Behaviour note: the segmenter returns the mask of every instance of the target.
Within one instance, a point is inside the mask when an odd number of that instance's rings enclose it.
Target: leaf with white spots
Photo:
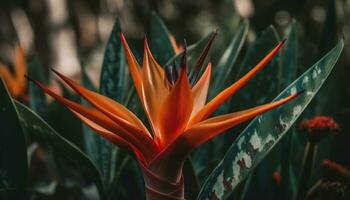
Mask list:
[[[126,76],[125,65],[126,63],[124,53],[121,42],[120,35],[121,30],[119,21],[120,20],[116,19],[113,28],[106,46],[101,72],[100,79],[100,92],[101,94],[117,101],[121,103],[124,101],[126,92],[125,80]],[[97,145],[99,157],[99,161],[98,166],[102,173],[107,180],[109,178],[110,170],[114,171],[114,167],[115,161],[111,155],[115,155],[114,151],[118,150],[105,139],[101,137],[97,137]]]
[[[292,125],[300,115],[313,98],[331,72],[342,51],[345,42],[342,39],[334,48],[303,74],[279,94],[275,100],[285,97],[291,94],[295,87],[297,92],[303,90],[307,91],[294,100],[278,108],[266,113],[261,116],[256,118],[249,124],[232,145],[220,163],[209,176],[204,184],[197,199],[224,199],[228,197],[239,183],[246,178],[251,171],[260,163],[269,152],[278,142]],[[258,150],[254,148],[256,138],[256,134],[260,137],[261,146]],[[224,194],[218,193],[220,185],[224,190]]]

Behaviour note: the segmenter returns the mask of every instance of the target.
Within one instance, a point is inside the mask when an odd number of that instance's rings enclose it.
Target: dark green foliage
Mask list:
[[[236,68],[237,68],[236,61],[239,54],[245,41],[249,28],[249,21],[244,21],[235,34],[232,39],[231,42],[220,59],[218,64],[213,66],[213,73],[212,77],[218,77],[216,78],[212,78],[210,87],[209,96],[208,100],[212,98],[216,95],[231,84],[233,84],[231,71]],[[216,165],[219,161],[222,156],[223,148],[218,148],[218,146],[222,147],[223,142],[223,137],[219,137],[207,142],[201,147],[192,155],[194,164],[201,181],[206,176],[200,176],[202,174],[208,174]],[[228,112],[229,101],[221,106],[219,111],[216,112],[223,114]]]
[[[301,25],[294,20],[287,26],[270,26],[262,32],[260,25],[240,18],[228,19],[224,23],[233,28],[219,29],[217,38],[207,59],[203,59],[205,67],[208,61],[213,61],[213,66],[208,98],[209,100],[246,73],[254,66],[284,38],[288,39],[277,56],[242,89],[223,105],[215,114],[224,114],[269,102],[275,97],[280,98],[305,89],[303,94],[288,104],[254,119],[244,130],[241,125],[226,132],[232,132],[213,139],[196,150],[186,162],[183,171],[185,178],[185,199],[234,199],[249,200],[258,198],[293,200],[296,193],[300,169],[300,156],[305,142],[300,135],[296,135],[297,129],[293,124],[308,105],[308,109],[302,117],[323,113],[339,114],[338,102],[344,103],[347,99],[338,95],[338,90],[347,90],[335,81],[323,90],[316,100],[309,104],[331,71],[343,47],[343,40],[323,58],[320,57],[331,48],[337,40],[337,17],[335,11],[335,2],[329,1],[326,19],[321,36],[317,45],[304,35],[307,28],[300,29]],[[0,199],[23,199],[28,192],[40,199],[48,199],[57,198],[26,188],[26,178],[27,168],[25,146],[23,134],[50,151],[51,163],[58,172],[58,188],[63,187],[72,182],[77,185],[79,192],[85,189],[85,181],[96,185],[101,200],[127,199],[145,199],[143,178],[138,164],[133,157],[101,137],[87,126],[82,124],[68,109],[55,101],[48,104],[43,92],[31,83],[28,84],[29,100],[28,107],[16,101],[14,106],[4,87],[0,85],[0,108],[6,108],[0,110],[0,155]],[[104,95],[122,104],[133,112],[149,127],[143,110],[128,72],[120,39],[121,27],[117,18],[107,43],[102,64],[99,89],[92,82],[83,67],[81,81],[84,87]],[[152,11],[148,26],[147,37],[152,53],[162,67],[174,63],[179,66],[182,53],[176,55],[171,39],[171,34],[159,15]],[[322,177],[320,161],[329,156],[334,141],[327,139],[318,145],[322,148],[315,153],[315,165],[310,174],[310,186]],[[200,40],[188,46],[189,76],[194,74],[196,62],[214,32],[211,32]],[[43,68],[36,58],[28,62],[28,76],[46,84],[50,82],[43,72]],[[63,96],[88,106],[90,104],[62,86]],[[142,64],[142,49],[131,45],[130,46],[138,61]],[[277,186],[271,177],[274,171],[281,172],[281,183]],[[322,59],[292,83],[317,57]],[[80,175],[84,180],[75,180],[67,175],[67,171]],[[130,37],[130,44],[137,43],[132,39],[134,32]],[[342,75],[343,69],[337,73],[336,79]],[[67,197],[76,197],[65,190]],[[170,21],[171,13],[167,13],[166,19]],[[204,70],[198,70],[195,74],[200,75]],[[175,29],[175,35],[183,31]],[[305,192],[311,188],[304,186]],[[182,23],[181,28],[189,25]]]
[[[22,104],[16,101],[16,107],[18,111],[21,121],[23,127],[27,132],[27,134],[38,139],[41,143],[48,147],[52,148],[54,152],[74,163],[76,167],[80,170],[95,183],[98,189],[100,196],[102,200],[106,199],[104,191],[104,188],[100,173],[96,167],[88,157],[72,143],[65,139],[61,136],[42,119],[38,115],[34,113],[28,108]]]
[[[236,61],[240,53],[248,33],[249,27],[249,21],[245,20],[239,28],[233,37],[229,45],[224,52],[216,66],[214,68],[214,73],[213,73],[215,77],[218,77],[218,79],[214,79],[212,82],[211,88],[209,96],[212,97],[230,84],[226,82],[232,82],[232,76],[231,71],[235,68],[237,68],[236,63]]]
[[[231,106],[239,110],[257,105],[262,104],[270,100],[278,94],[279,76],[281,68],[279,60],[281,55],[280,51],[262,70],[254,77],[252,79],[247,85],[237,92],[236,97],[232,99]],[[270,26],[262,32],[260,36],[249,46],[238,71],[235,71],[234,75],[236,75],[236,80],[243,76],[277,45],[280,39],[279,38],[277,32],[273,26]],[[240,103],[244,101],[244,104]]]
[[[85,152],[89,157],[95,164],[96,165],[100,167],[99,169],[101,170],[101,163],[103,163],[99,160],[101,159],[99,150],[100,145],[100,141],[99,137],[101,137],[95,133],[91,128],[84,124],[82,124],[82,128],[84,141]],[[82,85],[87,88],[93,91],[97,91],[95,87],[89,78],[84,68],[82,68]],[[84,105],[90,105],[87,101],[82,98],[81,99],[81,103]]]
[[[273,172],[278,172],[282,173],[281,177],[283,182],[281,183],[283,186],[287,185],[287,187],[280,187],[284,190],[288,190],[288,192],[285,191],[281,192],[282,196],[288,193],[288,197],[284,197],[284,199],[293,198],[293,191],[292,193],[293,186],[291,174],[292,172],[290,168],[293,166],[289,164],[291,143],[290,145],[290,137],[292,137],[292,131],[289,131],[282,140],[257,167],[250,175],[251,181],[246,183],[244,186],[247,192],[242,199],[255,199],[262,195],[263,195],[268,199],[274,199],[277,194],[275,193],[276,188],[270,186],[276,184],[272,177]],[[277,79],[272,84],[277,84],[277,92],[288,86],[296,77],[297,65],[297,34],[295,21],[290,24],[289,31],[286,42],[281,53],[281,58],[279,68],[275,69],[278,73]],[[258,184],[262,186],[257,188],[253,184]],[[269,85],[267,80],[263,85]],[[272,70],[272,69],[266,72],[268,73]]]
[[[106,96],[119,102],[123,102],[125,95],[125,60],[120,38],[120,34],[121,30],[119,21],[120,20],[116,19],[111,34],[107,43],[103,62],[102,67],[100,79],[100,93]],[[114,169],[115,161],[113,157],[117,150],[115,146],[109,143],[108,141],[101,137],[97,137],[97,141],[99,162],[98,165],[107,182],[108,182],[113,169]]]
[[[214,32],[211,32],[204,37],[200,39],[200,40],[193,44],[188,46],[187,49],[187,54],[189,70],[189,74],[191,74],[197,60],[197,59],[200,55],[203,49],[210,39],[210,38]],[[172,64],[174,61],[174,59],[176,63],[179,64],[182,56],[182,53],[176,55],[169,60],[166,64],[165,66]]]
[[[153,12],[151,17],[150,28],[150,33],[149,37],[150,43],[150,48],[153,55],[160,65],[163,66],[173,57],[175,56],[175,51],[172,45],[169,31],[168,30],[164,23],[161,19],[157,14]]]
[[[7,90],[4,83],[0,77],[0,125],[1,129],[0,134],[1,139],[0,142],[0,197],[7,198],[11,197],[11,199],[19,200],[26,199],[27,195],[27,157],[25,140],[24,136],[19,119],[17,115],[17,111]]]
[[[223,199],[229,195],[232,191],[242,180],[246,178],[249,173],[260,162],[282,137],[310,102],[332,70],[339,57],[345,42],[341,40],[336,47],[335,47],[295,81],[286,88],[283,92],[278,95],[276,99],[282,98],[298,91],[305,90],[301,96],[289,103],[276,109],[266,113],[254,119],[240,135],[232,145],[226,154],[224,158],[207,179],[199,195],[198,199],[203,199],[215,196],[219,199]]]
[[[200,186],[197,174],[196,175],[196,170],[194,167],[193,162],[190,158],[188,159],[187,159],[184,165],[183,173],[185,178],[185,198],[188,199],[195,199],[199,192]]]
[[[29,96],[30,108],[43,118],[47,117],[48,113],[48,106],[46,100],[46,98],[44,92],[32,83],[28,81],[29,89]],[[37,57],[33,57],[28,63],[28,76],[43,83],[48,84],[48,78],[44,75],[43,68],[39,61]]]
[[[281,148],[276,148],[280,153],[280,162],[281,184],[281,188],[280,197],[285,200],[292,199],[296,192],[296,178],[293,169],[294,166],[291,161],[293,142],[297,142],[295,136],[295,127],[292,127],[282,139],[281,144],[278,146]],[[296,78],[297,69],[298,65],[298,46],[297,25],[295,20],[293,20],[288,29],[288,37],[285,45],[284,52],[282,59],[282,66],[280,80],[280,86],[283,88],[287,86],[290,82]]]

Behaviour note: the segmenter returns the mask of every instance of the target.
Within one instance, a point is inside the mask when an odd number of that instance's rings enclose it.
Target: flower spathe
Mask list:
[[[298,96],[297,94],[269,103],[245,110],[218,116],[210,117],[215,111],[220,106],[239,89],[243,86],[269,62],[282,46],[284,42],[280,43],[250,71],[240,79],[224,90],[210,101],[206,103],[212,67],[209,63],[198,81],[192,85],[188,79],[185,52],[178,72],[178,78],[173,82],[169,81],[163,67],[159,65],[152,55],[145,38],[142,67],[139,65],[129,47],[124,36],[121,32],[121,38],[129,70],[137,93],[151,126],[151,130],[147,129],[140,119],[122,105],[104,96],[85,88],[58,72],[54,71],[59,77],[81,96],[90,103],[92,107],[84,106],[59,96],[37,81],[32,80],[48,94],[66,106],[97,133],[111,142],[122,148],[134,153],[141,166],[144,175],[146,186],[147,199],[184,199],[182,168],[185,159],[192,150],[205,142],[234,126],[288,102]]]

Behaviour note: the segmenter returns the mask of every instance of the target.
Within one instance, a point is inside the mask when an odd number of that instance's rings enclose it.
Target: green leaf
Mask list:
[[[313,98],[324,82],[332,70],[341,53],[345,42],[342,39],[333,49],[290,85],[275,98],[280,99],[303,89],[305,89],[304,93],[294,100],[276,109],[266,113],[254,119],[239,136],[227,152],[224,158],[207,179],[197,199],[208,199],[212,198],[223,199],[227,198],[240,182],[246,178],[249,173],[260,163],[269,152],[278,142],[300,115]]]
[[[29,88],[29,105],[31,109],[42,117],[46,117],[47,116],[48,106],[44,92],[40,89],[33,83],[32,82],[28,82]],[[48,83],[48,78],[45,76],[42,65],[40,63],[38,57],[33,57],[28,63],[28,76],[32,78],[46,84]]]
[[[99,135],[95,133],[92,129],[83,123],[82,124],[83,137],[84,143],[85,151],[89,157],[98,167],[101,162],[100,160],[99,145]],[[82,69],[82,83],[84,87],[88,89],[96,92],[97,90],[96,88],[86,73],[85,69],[83,67]],[[82,100],[80,100],[82,105],[89,105],[89,103],[83,98],[79,98]]]
[[[208,42],[210,38],[214,32],[211,32],[205,36],[195,43],[191,45],[188,46],[187,50],[188,64],[191,70],[193,69],[196,62],[201,53],[205,46]],[[178,63],[179,63],[183,53],[180,53],[171,58],[167,63],[166,61],[166,65],[170,65],[174,60]]]
[[[120,35],[121,30],[119,21],[117,18],[108,41],[105,52],[101,71],[100,84],[100,92],[104,95],[117,101],[122,102],[125,97],[124,91],[125,85],[125,78],[126,74],[125,69],[125,58],[124,53],[121,42]]]
[[[176,55],[176,53],[173,46],[171,42],[170,34],[167,28],[162,20],[156,13],[152,12],[151,20],[150,25],[150,47],[153,55],[160,65],[163,66],[167,63],[167,61]]]
[[[104,190],[104,186],[101,178],[101,174],[91,160],[80,150],[72,143],[67,140],[60,135],[41,118],[27,107],[20,103],[16,101],[15,104],[19,114],[22,125],[29,134],[34,137],[38,139],[40,143],[44,144],[49,147],[52,147],[55,153],[67,159],[73,163],[83,172],[95,183],[99,193],[101,199],[105,200],[106,198]]]
[[[290,189],[292,188],[290,180],[290,167],[289,162],[290,140],[291,134],[287,134],[282,140],[251,173],[248,181],[243,184],[246,192],[242,197],[242,199],[256,199],[263,195],[267,199],[273,199],[275,195],[275,188],[270,186],[275,184],[274,180],[271,178],[273,173],[278,170],[278,165],[281,165],[280,173],[282,174],[282,182],[281,190],[286,192],[280,194],[288,196],[281,199],[286,200],[294,195]],[[274,68],[263,72],[270,73],[271,70],[275,70],[279,73],[277,75],[278,81],[275,81],[277,86],[274,92],[273,96],[277,95],[277,92],[280,91],[287,86],[296,78],[297,64],[297,37],[295,20],[293,21],[289,28],[289,35],[283,47],[281,59],[282,63],[279,64],[280,68]],[[267,87],[272,84],[263,81],[262,85]],[[256,187],[256,183],[261,186]]]
[[[73,143],[80,148],[83,148],[83,141],[81,121],[65,106],[55,100],[48,105],[48,118],[41,117],[44,119],[58,132],[66,139]],[[63,97],[74,101],[79,103],[79,96],[67,89],[64,84],[59,82],[62,90],[62,95]],[[64,126],[61,125],[64,124]]]
[[[16,109],[2,79],[0,77],[0,128],[1,126],[0,136],[0,189],[6,191],[9,189],[17,191],[13,199],[26,199],[27,175],[27,157],[25,140],[23,132],[21,128]]]
[[[9,189],[0,189],[0,199],[8,200],[9,199],[13,200],[16,199],[17,192],[16,189],[12,188],[7,188]]]
[[[264,103],[270,98],[272,98],[278,94],[278,84],[279,86],[278,76],[280,72],[281,67],[279,67],[279,60],[281,53],[280,51],[264,68],[264,69],[255,76],[247,85],[237,92],[235,98],[231,102],[231,107],[237,109],[241,109],[251,107],[260,104]],[[273,26],[269,26],[268,28],[264,30],[260,36],[250,45],[244,58],[243,59],[241,66],[237,74],[241,77],[249,71],[263,58],[277,45],[279,41],[279,37],[276,30]],[[243,104],[240,102],[246,102]]]
[[[185,161],[184,165],[183,170],[184,177],[186,177],[184,181],[185,189],[185,198],[188,199],[195,199],[199,192],[199,181],[197,176],[191,159],[189,158]]]
[[[277,76],[281,73],[281,68],[279,60],[281,55],[281,50],[267,65],[242,88],[229,100],[225,104],[221,106],[217,112],[219,114],[240,110],[255,106],[266,102],[276,96],[280,90],[279,89],[280,83]],[[273,26],[268,26],[252,44],[250,44],[244,57],[239,69],[235,68],[231,76],[242,77],[249,71],[262,59],[279,43],[279,37],[276,30]],[[223,146],[227,149],[232,143],[233,139],[235,136],[231,134],[226,134],[221,136],[224,138]],[[240,127],[235,127],[236,131]],[[232,84],[235,81],[231,81]],[[241,129],[237,131],[243,130]]]
[[[230,74],[239,54],[240,53],[247,35],[249,28],[249,21],[245,20],[239,28],[238,30],[233,37],[229,45],[226,49],[215,68],[215,77],[220,77],[218,78],[213,80],[212,86],[210,86],[214,89],[209,90],[214,94],[210,94],[210,97],[211,96],[217,93],[221,90],[226,86],[225,84],[230,77]]]
[[[125,97],[125,78],[126,74],[125,67],[125,58],[124,53],[121,42],[120,35],[121,30],[119,21],[120,20],[116,19],[110,36],[105,51],[100,80],[100,93],[103,95],[122,103]],[[115,172],[110,169],[115,169],[114,164],[114,156],[116,153],[117,148],[102,137],[98,137],[98,145],[99,161],[100,161],[98,165],[102,173],[105,177],[105,181],[109,182],[110,174]]]
[[[277,55],[265,66],[263,70],[256,75],[244,88],[237,92],[236,97],[234,97],[230,105],[230,110],[239,110],[254,106],[258,104],[262,104],[276,96],[281,89],[281,81],[278,79],[280,74],[282,74],[282,68],[280,62],[280,58],[282,51],[279,51]],[[276,157],[279,158],[278,151],[272,151],[264,160],[253,172],[251,175],[250,181],[245,182],[246,195],[245,199],[255,199],[264,194],[265,198],[269,199],[274,198],[268,195],[273,194],[273,188],[269,186],[274,182],[271,176],[276,169],[278,164]],[[279,38],[276,30],[273,26],[269,26],[249,47],[246,55],[241,66],[241,69],[240,78],[246,73],[264,57],[278,44]],[[230,134],[225,135],[226,141],[233,141],[233,137],[237,135]],[[226,142],[224,147],[229,147],[233,142]],[[255,184],[261,184],[261,187],[255,187]],[[267,184],[262,184],[263,181]],[[291,79],[288,83],[292,81]]]
[[[295,79],[297,74],[298,60],[298,39],[297,24],[295,20],[294,18],[288,28],[288,37],[284,45],[283,49],[284,51],[282,57],[282,66],[280,70],[281,72],[279,75],[279,82],[281,83],[280,86],[279,90],[288,86],[289,83]]]
[[[213,67],[214,71],[213,77],[218,77],[211,80],[212,84],[209,91],[209,99],[213,97],[230,84],[232,84],[232,79],[231,81],[229,75],[232,70],[234,65],[241,50],[248,32],[249,28],[249,21],[246,19],[238,29],[219,61],[217,65]],[[196,170],[198,174],[209,174],[211,170],[215,167],[217,163],[223,154],[223,149],[222,145],[224,141],[224,137],[217,137],[203,145],[192,154],[193,162]],[[227,112],[227,106],[230,104],[228,103],[221,107],[221,112]],[[205,176],[199,176],[201,181],[203,181]]]
[[[129,160],[122,170],[118,181],[119,182],[118,187],[114,188],[114,193],[116,194],[111,193],[113,196],[112,195],[110,199],[145,199],[145,186],[144,181],[141,170],[139,166],[139,165],[135,159],[129,159]]]
[[[293,199],[294,195],[296,192],[296,181],[293,172],[293,166],[291,162],[292,150],[292,144],[297,138],[293,138],[294,128],[291,128],[288,134],[282,139],[281,144],[280,152],[281,168],[281,198],[285,200]],[[282,65],[281,74],[279,78],[281,84],[279,89],[286,87],[290,82],[296,78],[298,62],[298,47],[297,24],[294,18],[288,29],[288,38],[286,42],[284,47],[285,51],[282,57]]]

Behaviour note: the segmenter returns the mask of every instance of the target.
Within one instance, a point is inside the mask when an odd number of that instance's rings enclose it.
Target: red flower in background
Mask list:
[[[309,120],[305,120],[300,123],[300,129],[307,133],[310,140],[315,141],[315,142],[319,141],[327,135],[334,133],[335,133],[339,130],[339,126],[337,122],[331,117],[325,116],[317,116]]]
[[[272,176],[273,179],[276,184],[279,185],[281,184],[281,175],[279,171],[275,171]]]

